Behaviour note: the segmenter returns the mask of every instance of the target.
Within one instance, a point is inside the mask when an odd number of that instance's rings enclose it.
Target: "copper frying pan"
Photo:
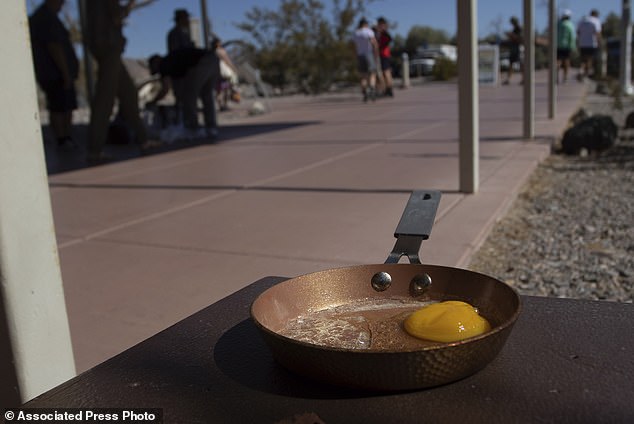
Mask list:
[[[497,279],[464,269],[420,264],[418,253],[421,242],[429,237],[440,198],[440,191],[414,191],[396,230],[397,243],[385,264],[356,266],[315,272],[285,281],[265,291],[252,304],[251,315],[276,360],[289,370],[306,377],[337,385],[370,390],[406,390],[430,387],[455,381],[470,375],[485,367],[501,350],[520,312],[520,299],[516,291]],[[427,342],[410,336],[402,329],[402,322],[409,313],[427,303],[445,300],[461,300],[472,304],[491,323],[491,330],[483,335],[452,343]],[[408,256],[411,264],[397,264],[401,256]]]

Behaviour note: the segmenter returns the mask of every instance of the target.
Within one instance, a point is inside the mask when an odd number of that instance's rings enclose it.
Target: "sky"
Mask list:
[[[200,0],[159,0],[153,5],[134,11],[129,18],[124,32],[128,40],[125,57],[143,58],[155,53],[164,54],[166,49],[166,35],[173,24],[173,9],[185,8],[195,17],[200,17]],[[391,23],[395,23],[392,29],[392,34],[399,34],[405,37],[412,26],[421,25],[445,30],[451,37],[456,31],[456,0],[376,0],[370,4],[366,17],[371,21],[383,15]],[[235,23],[243,21],[246,12],[257,6],[261,8],[277,10],[281,0],[206,0],[213,31],[224,41],[245,38],[245,34],[235,27]],[[478,33],[482,37],[495,32],[494,21],[501,22],[504,31],[509,29],[508,19],[515,14],[522,21],[522,0],[478,0],[477,4],[478,14]],[[556,0],[557,10],[570,9],[573,13],[573,18],[575,22],[595,8],[599,11],[602,21],[611,11],[621,15],[622,0]],[[547,0],[533,0],[535,6],[534,15],[536,30],[541,31],[546,30],[548,15]],[[75,8],[75,0],[68,0],[69,6]],[[31,8],[32,0],[27,0],[27,9]],[[326,5],[331,4],[331,0],[322,0]]]

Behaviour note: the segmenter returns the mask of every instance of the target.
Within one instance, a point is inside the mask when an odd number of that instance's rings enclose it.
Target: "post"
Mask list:
[[[622,95],[632,95],[631,74],[631,41],[632,37],[631,16],[631,11],[630,0],[622,0],[621,32],[620,49],[620,64],[619,81]]]
[[[459,120],[459,188],[462,193],[477,193],[479,184],[479,107],[477,66],[478,62],[477,47],[477,0],[457,0],[458,30],[458,86]]]
[[[92,101],[94,88],[93,69],[93,63],[89,51],[88,46],[86,26],[85,5],[85,0],[78,0],[78,6],[80,26],[82,42],[84,70],[86,89],[86,102],[89,106]]]
[[[523,34],[524,44],[523,83],[523,137],[530,139],[534,138],[534,68],[534,31],[533,0],[523,0],[524,28]]]
[[[189,21],[189,25],[190,35],[195,47],[200,48],[205,48],[201,26],[201,18],[190,17]]]
[[[558,73],[556,49],[557,45],[557,25],[556,4],[556,0],[549,0],[549,46],[548,50],[549,58],[549,67],[548,92],[548,115],[549,119],[554,119],[556,114],[556,99],[557,95],[556,88],[556,83],[558,79]]]
[[[0,253],[0,338],[1,352],[9,351],[11,358],[0,356],[1,369],[6,370],[8,364],[13,366],[13,380],[0,379],[0,386],[7,387],[24,402],[74,376],[75,371],[54,229],[38,109],[25,2],[9,1],[0,4],[0,25],[3,29],[3,35],[0,39],[0,57],[7,58],[3,62],[3,77],[0,81],[0,149]]]
[[[402,55],[402,87],[407,89],[410,85],[409,64],[409,57],[408,55],[405,51]]]
[[[204,40],[203,41],[203,45],[205,49],[209,49],[211,44],[210,43],[210,36],[211,32],[209,26],[208,14],[207,9],[207,4],[206,0],[200,0],[201,16]]]

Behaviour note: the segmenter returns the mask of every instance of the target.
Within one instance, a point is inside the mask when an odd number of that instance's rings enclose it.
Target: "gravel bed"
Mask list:
[[[621,139],[616,146],[598,155],[591,154],[583,157],[554,154],[540,164],[520,193],[506,216],[498,222],[485,242],[472,259],[469,268],[498,278],[515,287],[522,294],[532,295],[632,302],[634,285],[634,140]],[[593,94],[588,96],[584,107],[590,114],[610,114],[619,127],[623,127],[625,114],[634,110],[632,100],[625,100],[622,110],[615,109],[613,99],[608,96]]]

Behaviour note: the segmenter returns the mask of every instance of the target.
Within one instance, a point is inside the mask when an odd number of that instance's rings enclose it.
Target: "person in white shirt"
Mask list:
[[[376,95],[376,72],[377,68],[375,59],[378,53],[378,44],[373,31],[369,27],[368,21],[364,18],[362,18],[354,35],[354,41],[357,57],[357,69],[361,76],[360,82],[363,95],[363,101],[367,102],[368,98],[375,101]]]
[[[589,77],[591,68],[593,70],[593,62],[600,48],[602,39],[601,36],[602,26],[599,17],[599,13],[596,9],[592,9],[589,16],[584,16],[579,23],[577,27],[577,41],[582,63],[581,71],[577,78],[581,81],[585,77]]]

